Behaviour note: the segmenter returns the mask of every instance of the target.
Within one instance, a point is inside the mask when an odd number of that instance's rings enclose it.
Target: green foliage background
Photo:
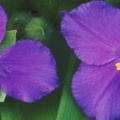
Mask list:
[[[30,104],[19,101],[7,96],[5,101],[4,103],[0,103],[0,120],[89,120],[77,106],[74,101],[71,94],[71,83],[72,77],[74,73],[77,69],[80,63],[80,62],[76,57],[71,50],[67,45],[65,40],[62,36],[60,32],[60,22],[62,17],[61,12],[63,10],[71,10],[81,4],[90,1],[88,0],[53,0],[0,0],[0,4],[3,6],[6,11],[8,15],[8,21],[7,30],[17,30],[17,34],[15,31],[11,31],[11,35],[7,35],[8,39],[12,41],[14,43],[15,38],[16,40],[26,38],[31,39],[31,35],[33,40],[38,40],[42,41],[45,45],[49,47],[54,56],[56,60],[57,65],[57,69],[60,82],[60,87],[54,91],[53,92],[53,93],[34,103]],[[110,2],[115,5],[120,6],[120,2],[117,0],[107,0],[107,2]],[[30,24],[31,20],[35,19],[39,18],[38,22]],[[6,47],[8,44],[11,45],[11,41],[6,44],[6,42],[1,44]],[[44,33],[43,35],[41,31],[41,30],[41,26]],[[36,36],[31,34],[34,33],[36,34]]]

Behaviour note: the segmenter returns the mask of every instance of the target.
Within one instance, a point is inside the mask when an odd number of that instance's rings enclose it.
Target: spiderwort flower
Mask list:
[[[57,86],[58,88],[58,80],[56,74],[56,65],[50,50],[41,43],[36,41],[26,40],[22,40],[11,46],[1,52],[0,53],[0,88],[8,95],[12,97],[20,100],[26,102],[33,102],[52,92]],[[2,41],[4,36],[6,32],[7,16],[3,8],[0,5],[0,41]]]
[[[73,49],[78,58],[82,60],[82,64],[80,66],[78,70],[75,74],[73,78],[72,85],[72,92],[76,102],[83,109],[87,116],[91,117],[92,118],[96,118],[96,120],[113,120],[119,117],[120,117],[120,9],[116,8],[110,4],[105,2],[101,0],[101,1],[94,0],[85,4],[83,4],[69,12],[69,13],[65,11],[63,13],[63,18],[61,24],[61,29],[62,33],[67,41],[68,45]]]

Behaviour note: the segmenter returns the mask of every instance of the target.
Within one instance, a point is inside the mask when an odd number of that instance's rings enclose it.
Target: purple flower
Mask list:
[[[69,13],[65,11],[63,13],[63,19],[61,25],[61,27],[62,33],[67,41],[68,45],[73,49],[78,58],[82,60],[82,64],[80,66],[78,70],[75,74],[73,78],[72,85],[72,92],[76,102],[83,109],[87,116],[91,117],[92,118],[96,118],[96,120],[113,120],[119,117],[120,117],[120,9],[114,7],[108,3],[105,2],[101,0],[101,1],[94,0],[94,1],[84,4],[83,4],[69,12]]]
[[[56,75],[56,65],[52,55],[49,49],[42,44],[42,43],[29,40],[22,40],[11,46],[9,47],[0,53],[0,86],[3,91],[8,95],[12,97],[20,100],[26,102],[33,102],[52,92],[55,88],[59,85],[57,76]],[[1,6],[0,8],[0,41],[2,41],[5,35],[6,31],[7,16],[3,8]]]

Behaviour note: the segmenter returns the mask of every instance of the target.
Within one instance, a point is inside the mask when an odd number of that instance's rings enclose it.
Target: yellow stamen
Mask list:
[[[115,65],[117,70],[120,70],[120,63],[116,63]]]

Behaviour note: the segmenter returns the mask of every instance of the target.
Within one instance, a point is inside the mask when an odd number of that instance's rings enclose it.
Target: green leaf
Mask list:
[[[0,91],[0,102],[4,102],[6,97],[6,95],[1,89]]]
[[[1,108],[1,118],[0,120],[55,120],[56,118],[58,106],[60,97],[59,96],[59,91],[54,91],[53,93],[34,103],[30,104],[22,102],[7,96],[6,99],[4,103],[1,103],[0,110]]]
[[[26,120],[24,119],[22,114],[24,113],[21,111],[24,111],[20,109],[21,105],[19,102],[14,100],[15,99],[8,99],[7,100],[8,96],[5,101],[5,102],[1,104],[1,120]],[[7,101],[9,100],[9,102]]]
[[[71,83],[72,77],[75,71],[75,68],[77,61],[76,57],[73,55],[71,55],[68,65],[66,75],[64,79],[65,81],[63,87],[63,89],[61,99],[59,108],[57,116],[57,119],[55,120],[87,120],[87,118],[83,113],[77,106],[73,99],[71,92]]]
[[[16,41],[16,32],[18,31],[14,30],[10,30],[12,31],[7,31],[4,39],[0,45],[0,50],[2,50],[8,47],[9,46],[13,45]]]

